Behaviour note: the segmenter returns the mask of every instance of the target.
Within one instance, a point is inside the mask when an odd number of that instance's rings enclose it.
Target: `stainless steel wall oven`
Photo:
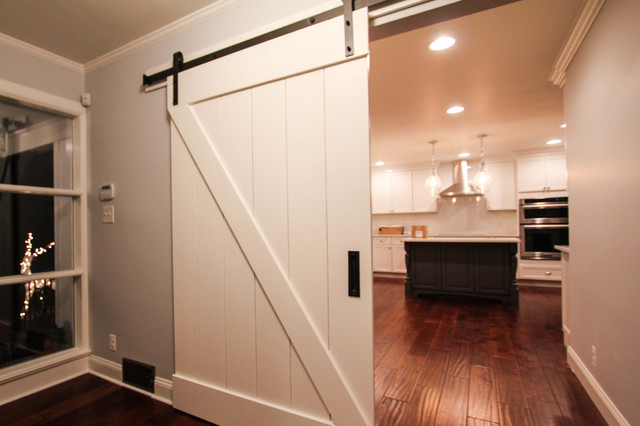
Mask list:
[[[521,243],[520,248],[520,258],[525,259],[560,259],[560,252],[553,247],[559,245],[569,245],[569,237],[568,197],[551,197],[545,198],[521,199],[519,204],[520,232]]]

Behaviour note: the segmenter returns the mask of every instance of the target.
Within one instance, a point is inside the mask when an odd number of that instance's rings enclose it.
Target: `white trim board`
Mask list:
[[[628,426],[632,425],[626,419],[613,402],[571,346],[567,347],[567,360],[570,367],[581,383],[608,424],[615,425]]]
[[[118,385],[135,391],[167,404],[172,405],[172,397],[173,383],[169,380],[158,377],[156,377],[154,383],[155,393],[148,392],[138,388],[134,387],[122,382],[122,365],[97,356],[92,355],[89,357],[88,372]]]
[[[78,73],[84,74],[85,68],[82,64],[68,59],[33,45],[18,39],[14,38],[3,33],[0,33],[0,43],[15,49],[57,65],[59,65],[65,68]]]
[[[88,351],[73,350],[70,350],[8,368],[5,370],[11,370],[15,367],[15,371],[6,371],[0,383],[0,405],[5,404],[72,379],[88,372]]]
[[[157,30],[143,36],[118,48],[84,64],[84,68],[85,72],[89,72],[116,61],[128,55],[169,37],[177,33],[190,28],[240,5],[247,2],[249,0],[220,0],[212,4],[196,11]]]
[[[552,69],[549,79],[552,83],[562,88],[566,80],[566,71],[599,12],[605,0],[586,0],[581,11],[561,49]]]

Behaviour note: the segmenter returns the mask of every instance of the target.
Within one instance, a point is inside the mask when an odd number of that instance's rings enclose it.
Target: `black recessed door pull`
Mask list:
[[[360,274],[359,255],[359,251],[348,251],[348,292],[350,297],[360,297]]]

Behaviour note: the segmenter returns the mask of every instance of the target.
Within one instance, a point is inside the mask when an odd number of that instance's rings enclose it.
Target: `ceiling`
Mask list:
[[[484,141],[486,156],[510,155],[515,151],[544,148],[547,140],[556,138],[563,139],[563,117],[562,90],[547,80],[554,62],[585,0],[522,0],[507,5],[372,41],[370,63],[371,162],[381,161],[392,167],[429,163],[431,150],[428,140],[437,140],[436,157],[438,161],[453,161],[460,151],[469,151],[473,160],[479,157],[478,133],[488,134]],[[81,64],[85,64],[219,0],[46,0],[0,0],[0,32]],[[428,43],[443,33],[456,38],[456,44],[448,50],[437,52],[428,50]],[[444,110],[454,104],[462,104],[467,109],[458,115],[447,115]]]
[[[480,152],[479,134],[484,134],[485,156],[505,156],[514,152],[548,148],[545,141],[564,138],[562,89],[552,84],[548,79],[555,61],[583,4],[583,0],[524,0],[370,42],[370,81],[371,162],[382,161],[391,167],[431,161],[431,140],[438,140],[435,148],[437,161],[453,161],[461,151],[469,152],[472,159],[478,159]],[[458,41],[450,49],[436,52],[428,50],[428,44],[441,35],[449,35]],[[445,114],[446,108],[457,104],[464,106],[466,110],[456,115]]]
[[[0,0],[0,32],[80,64],[85,64],[124,45],[163,27],[213,3],[219,3],[220,0],[27,0]]]

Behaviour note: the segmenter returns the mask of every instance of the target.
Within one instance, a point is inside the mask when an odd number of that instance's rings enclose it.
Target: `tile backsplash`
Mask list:
[[[481,235],[504,236],[518,236],[518,219],[516,210],[494,211],[488,211],[486,207],[486,201],[483,197],[478,201],[476,197],[457,197],[456,202],[449,198],[439,198],[438,203],[438,213],[375,214],[372,218],[372,232],[375,236],[378,232],[378,227],[384,225],[403,225],[406,233],[411,233],[411,225],[427,225],[429,236],[442,235]]]

